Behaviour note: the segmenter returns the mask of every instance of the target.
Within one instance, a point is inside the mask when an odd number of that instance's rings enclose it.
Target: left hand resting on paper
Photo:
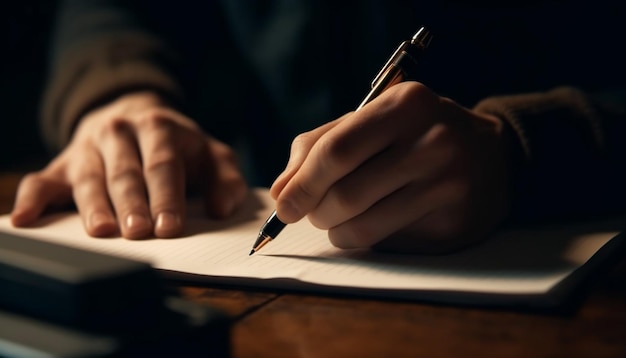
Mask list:
[[[373,247],[378,249],[402,252],[444,252],[459,248],[481,239],[503,220],[508,210],[508,182],[506,145],[501,122],[498,118],[473,112],[460,106],[450,99],[438,96],[422,84],[415,82],[405,82],[392,87],[357,112],[352,112],[309,132],[301,134],[293,141],[290,158],[286,168],[273,184],[271,194],[277,201],[277,216],[288,224],[307,216],[317,228],[327,229],[331,243],[341,248]]]
[[[118,234],[130,239],[140,239],[148,237],[179,237],[184,230],[186,201],[188,192],[203,198],[207,212],[211,217],[222,218],[231,215],[246,197],[247,186],[239,169],[234,151],[222,142],[204,133],[195,122],[168,104],[159,94],[149,91],[128,92],[87,112],[78,122],[70,144],[43,169],[25,176],[18,189],[11,220],[16,227],[32,225],[48,208],[74,203],[83,221],[86,232],[92,236],[100,237]]]

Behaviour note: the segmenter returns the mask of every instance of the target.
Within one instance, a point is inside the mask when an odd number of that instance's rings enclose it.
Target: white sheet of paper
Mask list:
[[[374,253],[367,250],[341,250],[333,247],[328,241],[326,232],[313,227],[306,218],[285,228],[278,238],[253,255],[248,255],[261,226],[275,205],[267,189],[255,189],[243,209],[234,217],[223,222],[205,219],[196,208],[191,208],[185,237],[170,239],[152,239],[132,241],[122,238],[92,238],[85,233],[79,216],[75,213],[52,214],[41,220],[34,228],[14,228],[6,215],[0,217],[0,230],[24,236],[148,262],[157,269],[208,276],[207,281],[212,277],[265,279],[274,278],[288,278],[310,283],[330,286],[355,287],[384,290],[471,292],[493,294],[538,294],[545,293],[584,263],[618,232],[609,230],[603,231],[565,230],[559,228],[502,233],[473,248],[453,254],[437,256],[417,255],[397,255]]]

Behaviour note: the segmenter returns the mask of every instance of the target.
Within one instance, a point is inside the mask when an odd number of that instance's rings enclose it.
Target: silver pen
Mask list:
[[[376,76],[372,82],[370,91],[355,111],[359,110],[364,106],[390,87],[398,83],[406,80],[415,74],[418,64],[418,60],[422,53],[429,45],[432,39],[432,35],[425,27],[421,27],[413,36],[410,40],[403,41],[395,51]],[[251,255],[258,251],[269,242],[275,239],[286,225],[277,217],[275,209],[262,227],[249,255]]]

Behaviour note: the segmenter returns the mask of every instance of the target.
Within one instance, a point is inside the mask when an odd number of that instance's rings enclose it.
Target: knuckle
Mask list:
[[[314,197],[315,197],[315,191],[310,182],[306,181],[298,181],[294,183],[295,187],[295,191],[297,196],[307,198],[305,199],[310,199]]]
[[[398,86],[398,91],[397,95],[399,99],[403,102],[410,103],[429,101],[431,101],[434,97],[432,92],[429,88],[422,84],[418,82],[407,82],[402,86]]]
[[[429,130],[427,134],[427,139],[434,145],[445,148],[453,146],[456,147],[458,146],[458,137],[451,127],[444,123],[435,123]]]
[[[33,172],[25,175],[21,180],[19,186],[21,188],[28,188],[28,190],[38,191],[45,185],[45,180],[43,172]]]
[[[173,212],[180,212],[184,210],[181,202],[181,198],[177,197],[171,193],[163,192],[159,196],[155,198],[151,198],[149,206],[152,213]],[[138,209],[144,209],[144,202],[134,202],[134,207]]]
[[[350,156],[351,148],[338,138],[322,138],[316,143],[320,156],[319,155],[320,164],[327,170],[332,171],[338,168],[341,168],[347,164],[348,164]]]
[[[77,171],[73,177],[72,180],[73,185],[77,188],[83,187],[87,187],[96,183],[100,183],[104,181],[102,177],[98,172],[87,170],[82,171]]]
[[[415,146],[414,151],[414,155],[420,155],[424,149],[428,150],[434,156],[435,162],[445,165],[462,165],[466,162],[465,158],[472,154],[466,146],[462,137],[455,130],[444,124],[438,123],[432,127],[422,141]]]
[[[143,179],[143,174],[141,170],[138,166],[133,165],[129,165],[125,163],[120,163],[110,170],[108,176],[108,180],[111,182],[119,182],[134,181],[138,181]],[[84,173],[88,175],[90,173]]]
[[[21,183],[31,185],[41,181],[42,173],[40,172],[32,172],[27,174],[21,179]]]
[[[179,162],[179,157],[175,150],[169,147],[166,147],[158,149],[145,159],[144,167],[144,171],[147,173],[158,171],[164,168],[169,168],[176,167],[180,161]]]
[[[351,146],[339,137],[329,137],[323,136],[319,138],[311,132],[306,132],[297,136],[292,143],[292,153],[296,151],[307,151],[311,148],[318,153],[321,161],[330,168],[336,167],[347,159],[351,151]]]
[[[130,130],[130,126],[126,119],[122,117],[115,117],[103,124],[103,125],[98,135],[99,139],[104,139],[119,136],[126,133]]]
[[[169,127],[172,125],[172,121],[169,116],[165,115],[162,109],[158,108],[148,108],[141,112],[141,113],[138,117],[136,124],[139,128],[150,130],[153,130],[165,127]]]
[[[305,132],[296,136],[292,142],[291,146],[291,150],[294,151],[298,150],[311,148],[315,142],[315,140],[311,132]]]

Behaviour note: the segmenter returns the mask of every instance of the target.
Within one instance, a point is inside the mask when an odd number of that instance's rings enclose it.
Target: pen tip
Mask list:
[[[252,249],[249,254],[250,257],[252,254],[254,254],[255,250],[253,249]]]

